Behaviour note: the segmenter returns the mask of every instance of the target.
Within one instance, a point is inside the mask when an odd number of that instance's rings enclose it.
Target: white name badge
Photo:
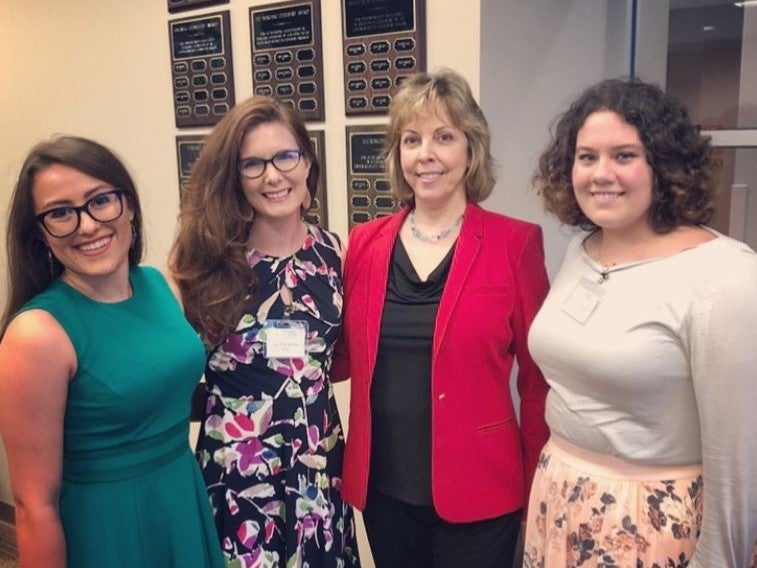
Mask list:
[[[286,359],[297,358],[304,358],[306,355],[306,344],[308,329],[308,325],[306,321],[296,320],[267,320],[263,325],[265,344],[264,356],[268,358]]]
[[[582,325],[587,321],[599,303],[606,292],[600,285],[584,277],[578,283],[561,307],[562,311]]]

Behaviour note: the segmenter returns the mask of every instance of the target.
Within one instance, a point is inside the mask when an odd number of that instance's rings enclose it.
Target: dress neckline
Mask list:
[[[89,296],[65,280],[59,277],[56,281],[60,285],[69,290],[77,296],[94,305],[109,306],[113,307],[121,305],[125,305],[133,301],[137,292],[133,275],[133,271],[138,267],[130,267],[128,271],[128,278],[131,294],[126,298],[119,300],[110,302],[96,299]]]
[[[254,248],[251,248],[246,251],[246,257],[250,266],[254,266],[260,262],[279,262],[287,260],[295,256],[305,248],[309,237],[313,236],[316,229],[316,226],[306,222],[306,232],[303,240],[298,249],[288,255],[278,256],[265,253]]]

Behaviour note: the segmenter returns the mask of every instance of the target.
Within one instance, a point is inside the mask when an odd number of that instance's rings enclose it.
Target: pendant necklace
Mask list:
[[[429,243],[433,243],[441,240],[445,238],[462,223],[463,215],[460,215],[452,224],[433,235],[426,235],[417,228],[415,222],[414,211],[411,211],[408,216],[410,232],[415,238],[422,242]]]
[[[598,257],[597,259],[602,269],[599,272],[599,277],[597,281],[598,284],[601,284],[608,280],[611,272],[614,266],[616,266],[617,262],[611,263],[608,265],[602,262],[602,241],[600,240],[599,246]]]
[[[617,261],[606,264],[602,261],[602,250],[603,240],[600,240],[597,260],[601,267],[597,283],[601,284],[605,282],[609,279],[611,273],[617,270],[618,264],[633,262],[629,259],[633,259],[635,255],[650,244],[650,240],[646,240],[630,250],[627,254],[621,255]]]

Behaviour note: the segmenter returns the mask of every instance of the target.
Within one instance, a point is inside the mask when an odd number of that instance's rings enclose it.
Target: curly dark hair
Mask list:
[[[653,172],[653,199],[649,214],[650,225],[657,234],[664,234],[682,225],[707,224],[714,214],[714,195],[720,163],[708,141],[690,121],[686,108],[677,100],[667,95],[656,86],[634,78],[606,80],[587,88],[558,120],[550,143],[540,157],[537,169],[532,178],[532,186],[543,198],[545,209],[566,224],[592,230],[598,228],[581,210],[576,200],[571,178],[577,135],[588,116],[595,112],[608,110],[616,113],[626,122],[635,127],[645,148],[648,162]]]

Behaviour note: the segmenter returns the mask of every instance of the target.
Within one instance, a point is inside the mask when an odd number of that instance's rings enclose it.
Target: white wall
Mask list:
[[[56,133],[76,134],[93,138],[113,148],[126,163],[134,177],[143,201],[147,239],[147,263],[163,266],[173,237],[178,206],[175,136],[182,133],[205,132],[209,129],[178,129],[174,128],[167,23],[170,18],[230,9],[237,101],[251,95],[248,7],[271,3],[267,1],[233,0],[228,4],[169,16],[165,0],[66,0],[35,2],[24,0],[2,0],[0,10],[0,208],[3,212],[0,227],[2,303],[5,297],[5,220],[10,194],[23,158],[33,144]],[[345,118],[343,105],[340,0],[322,0],[326,122],[311,125],[326,131],[327,181],[330,227],[346,238],[347,224],[345,125],[384,122],[384,118]],[[471,83],[475,93],[479,93],[480,29],[480,0],[426,0],[428,68],[444,65],[460,71]],[[0,501],[12,502],[4,454],[0,446]],[[337,393],[346,423],[347,386],[337,385]]]
[[[548,130],[554,119],[578,93],[591,84],[605,78],[627,75],[630,70],[629,1],[619,0],[540,0],[536,2],[524,2],[520,0],[482,0],[481,102],[492,132],[492,152],[499,166],[499,181],[493,194],[485,204],[487,208],[538,223],[543,226],[548,270],[553,277],[562,259],[569,231],[543,212],[540,200],[529,188],[530,178],[539,155],[549,140]]]
[[[666,84],[668,41],[669,11],[670,0],[639,0],[637,12],[637,30],[635,46],[635,75],[643,79],[656,84],[664,89]]]

